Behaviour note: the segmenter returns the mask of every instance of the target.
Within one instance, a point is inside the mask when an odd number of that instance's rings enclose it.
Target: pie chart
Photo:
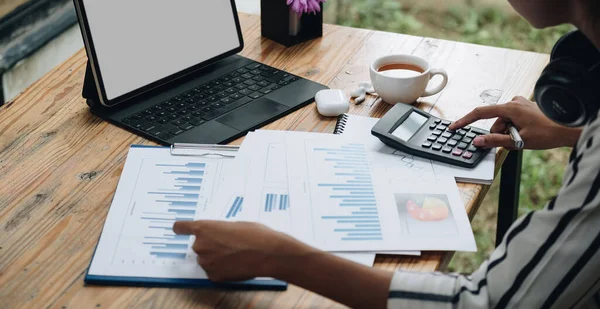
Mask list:
[[[406,207],[409,214],[413,219],[421,221],[441,221],[449,217],[449,209],[446,203],[442,199],[435,197],[425,197],[421,205],[414,200],[410,199],[406,202]]]

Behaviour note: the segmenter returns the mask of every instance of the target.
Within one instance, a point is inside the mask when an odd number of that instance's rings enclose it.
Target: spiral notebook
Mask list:
[[[385,145],[376,137],[371,134],[371,129],[380,119],[348,114],[339,115],[333,134],[348,135],[366,140],[371,151],[375,153],[373,164],[397,167],[401,166],[419,173],[430,173],[435,177],[444,175],[454,177],[456,181],[489,185],[493,182],[494,176],[495,160],[496,150],[492,151],[474,168],[463,168],[418,157],[397,150]]]

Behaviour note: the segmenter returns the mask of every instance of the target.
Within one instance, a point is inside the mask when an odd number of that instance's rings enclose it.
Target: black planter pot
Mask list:
[[[321,12],[317,12],[316,14],[306,13],[299,16],[294,12],[291,11],[285,0],[261,0],[261,33],[263,37],[270,39],[287,47],[295,45],[322,36],[323,20],[322,10],[324,5],[321,2]]]

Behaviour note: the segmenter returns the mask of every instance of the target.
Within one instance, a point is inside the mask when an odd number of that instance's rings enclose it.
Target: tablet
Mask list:
[[[241,51],[243,47],[243,40],[234,1],[190,0],[167,1],[163,0],[74,0],[85,45],[101,104],[105,106],[114,106],[155,88],[164,85],[217,61]]]

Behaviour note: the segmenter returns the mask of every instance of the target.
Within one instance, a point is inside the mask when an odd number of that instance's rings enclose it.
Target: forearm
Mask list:
[[[558,134],[561,134],[564,142],[563,146],[568,147],[574,147],[576,144],[581,134],[583,129],[582,128],[560,127],[560,132],[559,130]]]
[[[307,289],[344,304],[353,308],[386,308],[389,288],[393,273],[360,265],[324,252],[313,249],[284,259],[280,259],[274,262],[274,276],[290,283]]]

